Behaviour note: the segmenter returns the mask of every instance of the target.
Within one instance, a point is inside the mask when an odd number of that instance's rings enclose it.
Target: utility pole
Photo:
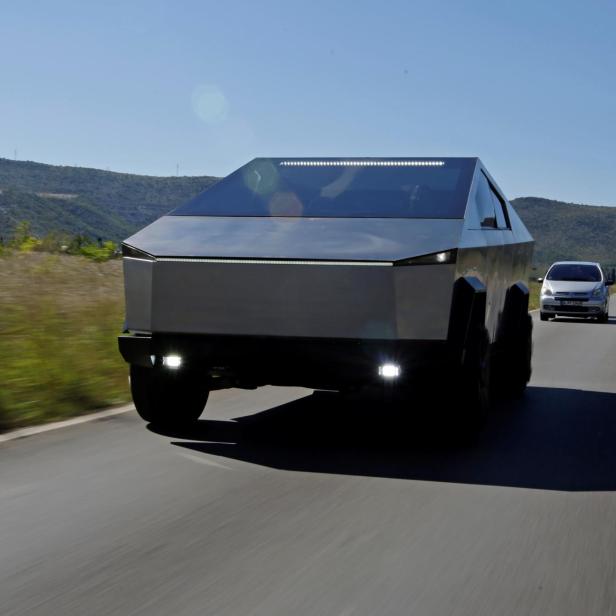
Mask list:
[[[179,176],[179,163],[177,163],[176,166],[176,176]]]
[[[16,148],[14,151],[14,159],[16,162],[18,154],[18,150]]]

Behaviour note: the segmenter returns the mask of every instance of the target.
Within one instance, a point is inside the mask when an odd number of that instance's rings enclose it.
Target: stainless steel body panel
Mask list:
[[[318,338],[393,339],[446,340],[455,266],[400,267],[367,265],[324,265],[159,261],[152,264],[152,285],[142,284],[138,292],[134,287],[127,297],[134,309],[127,311],[127,329],[167,333],[186,333],[224,335],[311,337]],[[128,286],[144,272],[143,262],[125,258],[125,271]],[[151,306],[151,316],[145,306]]]
[[[154,262],[135,258],[123,258],[125,297],[126,310],[125,323],[126,327],[132,331],[152,332],[152,279]]]
[[[459,243],[456,277],[475,276],[486,286],[486,328],[492,342],[496,338],[507,292],[517,281],[527,285],[532,257],[534,242],[532,237],[509,202],[480,161],[478,161],[478,169],[470,190],[465,219]],[[503,200],[509,222],[509,228],[501,229],[477,228],[477,219],[473,197],[479,173],[484,173]]]
[[[125,243],[156,256],[253,258],[269,259],[369,260],[380,261],[391,261],[453,248],[458,244],[463,223],[460,219],[435,219],[313,218],[164,216],[126,240]]]

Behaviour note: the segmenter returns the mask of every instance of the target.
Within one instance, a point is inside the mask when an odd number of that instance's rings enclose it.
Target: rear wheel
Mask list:
[[[491,398],[490,393],[490,380],[491,364],[489,339],[486,328],[482,325],[477,327],[473,335],[471,335],[463,354],[462,364],[459,371],[457,386],[452,390],[450,398],[451,406],[450,410],[458,419],[462,420],[464,428],[472,430],[479,428],[486,418],[489,410]]]
[[[504,383],[505,391],[509,397],[518,398],[522,396],[530,379],[532,368],[531,364],[532,360],[532,333],[533,325],[532,318],[528,313],[524,317],[513,347],[510,353],[511,355],[506,364],[508,374],[505,374]]]
[[[157,367],[148,368],[131,364],[130,373],[131,391],[134,403],[138,413],[145,421],[158,425],[174,426],[185,425],[196,422],[203,411],[210,393],[205,387],[201,378],[193,373],[183,370],[174,371]]]

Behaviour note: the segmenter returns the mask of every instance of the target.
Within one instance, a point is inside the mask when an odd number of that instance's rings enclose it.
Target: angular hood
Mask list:
[[[225,258],[352,260],[392,261],[457,248],[464,221],[457,219],[416,219],[248,217],[164,216],[126,240],[126,244],[158,257],[202,257]]]

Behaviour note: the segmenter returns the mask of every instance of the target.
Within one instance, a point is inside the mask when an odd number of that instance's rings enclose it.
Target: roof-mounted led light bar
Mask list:
[[[289,161],[281,161],[278,165],[288,167],[382,167],[441,167],[445,165],[445,161],[436,160],[432,161],[387,160],[291,160]]]

